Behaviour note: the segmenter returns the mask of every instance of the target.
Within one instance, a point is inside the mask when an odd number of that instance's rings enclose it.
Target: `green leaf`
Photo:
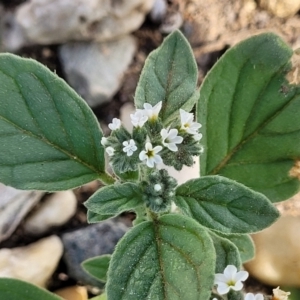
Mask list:
[[[279,217],[279,213],[272,203],[263,195],[250,189],[245,186],[227,178],[219,176],[206,176],[199,179],[194,179],[187,182],[177,188],[176,192],[175,203],[183,213],[195,219],[202,225],[214,230],[226,233],[249,233],[259,231],[269,226]]]
[[[168,214],[161,217],[152,222],[150,221],[144,222],[136,226],[123,237],[118,244],[112,257],[108,273],[107,292],[108,299],[129,300],[139,300],[143,299],[156,300],[180,300],[184,299],[195,300],[203,300],[209,298],[214,279],[215,259],[215,255],[212,242],[206,230],[193,220],[184,216]]]
[[[142,191],[136,183],[129,183],[119,184],[119,183],[101,188],[90,197],[84,204],[89,210],[95,213],[102,215],[114,215],[122,213],[123,211],[127,211],[133,209],[138,206],[143,205],[142,196]]]
[[[85,260],[81,265],[86,272],[90,275],[99,280],[103,282],[107,282],[107,271],[110,263],[111,255],[105,255],[99,256]]]
[[[90,298],[90,300],[107,300],[106,294],[102,294],[93,298]]]
[[[46,290],[26,282],[20,280],[8,278],[0,278],[0,299],[7,300],[44,300],[63,300],[56,295],[51,293]]]
[[[165,124],[170,123],[173,119],[178,118],[180,108],[190,111],[197,99],[196,97],[199,92],[195,92],[196,88],[198,74],[197,67],[190,45],[183,35],[179,31],[175,31],[166,38],[161,46],[149,55],[145,63],[135,94],[135,103],[138,108],[143,108],[143,103],[148,103],[154,105],[161,101],[163,102],[162,109],[160,115]]]
[[[250,38],[240,43],[226,52],[222,58],[216,63],[202,84],[197,111],[198,121],[202,123],[203,143],[207,150],[201,157],[201,175],[208,175],[219,174],[238,181],[255,190],[263,193],[274,202],[284,200],[295,194],[300,189],[299,180],[289,175],[289,171],[300,157],[300,86],[290,85],[285,77],[287,72],[290,68],[290,59],[293,52],[279,37],[271,33],[264,33]]]
[[[225,238],[221,237],[216,234],[212,232],[209,232],[213,242],[216,253],[216,264],[215,273],[223,273],[226,266],[231,265],[235,265],[239,270],[241,266],[241,261],[239,252],[237,247],[232,242]]]
[[[243,263],[244,263],[254,258],[255,254],[255,247],[253,242],[250,236],[245,234],[241,235],[231,234],[222,234],[218,232],[217,234],[231,241],[231,242],[235,244],[239,251],[240,256]]]
[[[97,120],[89,107],[64,81],[42,65],[30,59],[25,59],[9,54],[0,54],[0,182],[22,189],[33,189],[53,191],[70,189],[99,178],[105,181],[112,181],[104,172],[104,152],[100,142],[102,135]]]
[[[89,300],[107,300],[107,297],[105,293],[104,293],[100,295],[92,298]]]
[[[89,224],[96,223],[106,220],[115,216],[114,214],[110,214],[106,215],[98,214],[92,211],[88,210],[87,211],[87,221]]]

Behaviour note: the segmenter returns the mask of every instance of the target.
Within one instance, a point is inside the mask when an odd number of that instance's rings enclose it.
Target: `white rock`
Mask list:
[[[136,44],[135,39],[131,36],[125,36],[113,41],[100,43],[90,42],[92,43],[79,42],[69,43],[61,46],[59,54],[67,80],[70,84],[87,102],[92,107],[108,101],[118,90],[121,84],[123,75],[130,63],[136,50]]]
[[[152,7],[154,0],[120,0],[116,1],[106,0],[32,0],[26,2],[18,7],[12,20],[13,26],[7,27],[6,39],[3,41],[7,49],[12,51],[17,49],[24,45],[33,43],[44,44],[63,43],[67,41],[85,41],[89,40],[106,41],[129,33],[139,28],[145,17]],[[19,36],[20,40],[19,44],[9,42],[16,39],[10,36]]]
[[[41,198],[44,194],[43,192],[35,191],[23,191],[15,189],[11,187],[6,186],[0,183],[0,242],[8,238],[13,232],[26,215],[31,209]]]
[[[300,7],[300,0],[275,0],[277,1],[271,0],[260,0],[259,3],[260,6],[276,16],[283,18],[290,17],[294,15],[299,11]]]
[[[150,15],[151,19],[155,22],[161,22],[166,14],[167,12],[167,4],[166,0],[155,0],[154,4],[151,10]]]
[[[77,205],[77,201],[75,196],[72,191],[65,191],[61,192],[58,192],[51,195],[42,203],[38,209],[31,214],[26,220],[24,224],[24,228],[26,232],[33,234],[41,234],[47,232],[51,227],[55,226],[59,226],[64,224],[75,214]]]
[[[4,248],[0,250],[0,277],[5,277],[14,278],[27,281],[38,286],[45,287],[48,280],[55,270],[63,252],[63,246],[61,240],[55,235],[45,238],[27,246],[10,249]]]

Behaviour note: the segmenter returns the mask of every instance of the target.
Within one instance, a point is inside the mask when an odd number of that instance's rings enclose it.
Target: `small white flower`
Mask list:
[[[154,106],[148,103],[144,103],[144,113],[147,117],[148,115],[148,119],[152,120],[152,121],[157,119],[160,111],[162,107],[162,101],[160,101]]]
[[[189,113],[181,109],[180,109],[181,127],[180,129],[185,131],[188,133],[193,135],[198,134],[198,129],[203,125],[199,124],[201,123],[193,122],[194,117],[193,113]]]
[[[223,295],[228,293],[230,289],[237,291],[241,290],[243,288],[243,284],[242,281],[246,280],[250,274],[246,271],[241,271],[237,272],[237,268],[233,265],[228,265],[225,269],[223,274],[221,273],[215,274],[215,279],[214,283],[218,285],[217,290],[219,294]]]
[[[106,151],[107,153],[110,157],[113,156],[115,151],[114,148],[109,146],[109,147],[106,148]]]
[[[196,141],[200,141],[202,138],[202,134],[201,133],[197,133],[193,135],[194,140]]]
[[[288,296],[292,293],[288,292],[286,292],[282,290],[279,289],[279,287],[275,288],[277,289],[273,289],[273,293],[274,297],[273,296],[272,300],[288,300]]]
[[[146,161],[147,166],[151,168],[155,167],[154,166],[154,164],[157,164],[162,162],[162,158],[156,153],[158,153],[162,150],[162,146],[157,146],[153,148],[152,144],[149,142],[147,142],[145,146],[145,150],[141,151],[139,155],[139,159],[142,161]]]
[[[159,184],[155,184],[154,186],[154,190],[158,192],[162,189],[161,185]]]
[[[134,127],[143,127],[143,126],[148,119],[148,117],[145,113],[144,110],[139,109],[138,108],[134,114],[130,114],[131,122],[132,123]]]
[[[104,147],[107,143],[107,138],[106,137],[102,137],[101,140],[101,145]]]
[[[244,300],[264,300],[264,299],[263,295],[259,293],[255,295],[252,293],[247,293],[245,296]]]
[[[162,129],[161,132],[162,139],[162,144],[170,150],[174,152],[178,151],[178,146],[177,148],[176,144],[181,144],[183,140],[183,137],[179,136],[178,135],[178,130],[176,129],[169,129],[171,130],[166,129]]]
[[[123,151],[126,152],[127,156],[132,156],[133,152],[134,152],[138,149],[137,148],[133,139],[130,139],[128,143],[128,141],[125,141],[122,143],[124,147],[123,146]]]
[[[112,130],[116,130],[120,128],[121,124],[121,120],[117,118],[113,118],[112,123],[108,124],[108,127]]]

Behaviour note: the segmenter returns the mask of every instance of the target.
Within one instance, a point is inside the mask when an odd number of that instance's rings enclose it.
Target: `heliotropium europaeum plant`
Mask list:
[[[248,233],[258,232],[274,223],[280,214],[271,202],[284,200],[298,191],[297,167],[300,155],[300,88],[288,82],[286,75],[291,67],[289,60],[294,52],[275,34],[262,34],[244,41],[227,51],[208,74],[199,90],[197,86],[197,68],[190,45],[179,31],[175,31],[166,38],[161,46],[148,56],[135,95],[136,111],[131,114],[132,130],[128,131],[116,117],[109,125],[112,133],[104,137],[96,119],[90,108],[66,83],[39,63],[9,54],[0,54],[0,181],[20,189],[33,189],[53,191],[75,188],[96,179],[104,185],[84,203],[88,210],[87,218],[90,223],[100,222],[126,211],[134,211],[136,215],[133,228],[120,240],[112,254],[89,259],[82,264],[88,273],[106,284],[106,296],[108,300],[154,300],[263,299],[261,294],[242,294],[243,283],[248,277],[247,271],[241,271],[242,263],[254,257],[254,247]],[[0,297],[10,300],[19,299],[24,287],[34,295],[35,287],[18,281],[3,279],[0,283]],[[180,185],[168,172],[171,167],[179,171],[185,166],[193,166],[196,157],[200,157],[201,175]],[[41,300],[40,293],[45,293],[44,299],[59,299],[39,289],[36,297],[31,295],[31,300]],[[106,158],[111,168],[110,174],[105,169]],[[14,296],[7,296],[8,289],[14,289]],[[197,114],[196,118],[192,110],[195,106]],[[176,211],[170,208],[176,203]]]

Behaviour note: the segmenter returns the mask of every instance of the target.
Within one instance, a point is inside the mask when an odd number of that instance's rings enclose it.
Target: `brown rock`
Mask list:
[[[66,300],[88,300],[88,294],[86,288],[82,286],[70,286],[72,287],[63,288],[56,291],[54,293]]]
[[[285,18],[293,16],[299,11],[300,7],[300,1],[298,0],[260,0],[259,3],[260,7],[267,10],[272,14],[281,18]]]
[[[277,286],[287,285],[288,286],[296,286],[300,287],[300,279],[299,275],[300,271],[300,229],[300,219],[299,210],[295,200],[297,200],[299,196],[298,195],[289,201],[281,203],[278,208],[283,214],[275,224],[259,233],[252,235],[256,248],[256,254],[255,259],[245,264],[245,267],[250,274],[266,284]]]

